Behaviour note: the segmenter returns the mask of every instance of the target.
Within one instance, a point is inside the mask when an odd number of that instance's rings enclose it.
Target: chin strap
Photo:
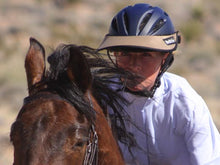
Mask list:
[[[150,93],[150,97],[154,97],[153,96],[156,90],[161,84],[161,80],[160,80],[163,74],[172,64],[174,60],[173,54],[171,53],[169,53],[169,54],[165,60],[165,61],[161,66],[160,72],[159,73],[156,79],[153,87],[151,88]]]

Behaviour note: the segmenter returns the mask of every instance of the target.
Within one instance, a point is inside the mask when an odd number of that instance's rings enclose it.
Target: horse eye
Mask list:
[[[86,143],[84,142],[77,142],[72,148],[72,149],[79,148],[83,147]]]

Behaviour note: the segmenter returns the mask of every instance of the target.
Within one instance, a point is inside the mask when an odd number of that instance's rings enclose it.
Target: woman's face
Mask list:
[[[144,52],[131,52],[117,51],[119,52],[114,52],[114,54],[116,58],[116,62],[118,66],[119,67],[136,74],[142,78],[139,79],[134,81],[130,80],[126,81],[126,85],[130,90],[135,91],[139,91],[145,89],[150,90],[153,86],[162,64],[168,55],[168,53],[165,54],[160,52],[148,52],[150,51]]]

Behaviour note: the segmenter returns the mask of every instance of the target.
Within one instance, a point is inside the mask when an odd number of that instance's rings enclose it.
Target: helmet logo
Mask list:
[[[163,39],[167,46],[168,45],[175,44],[176,43],[174,37],[168,37],[170,38]]]

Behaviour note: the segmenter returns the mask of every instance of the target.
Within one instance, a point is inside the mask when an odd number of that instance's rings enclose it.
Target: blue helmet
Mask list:
[[[175,50],[180,40],[179,36],[175,30],[171,20],[167,13],[158,7],[153,7],[148,4],[140,3],[133,6],[128,6],[123,9],[116,14],[113,18],[109,29],[109,33],[105,37],[99,48],[100,50],[103,49],[115,47],[131,47],[161,51],[166,51],[170,52]]]

